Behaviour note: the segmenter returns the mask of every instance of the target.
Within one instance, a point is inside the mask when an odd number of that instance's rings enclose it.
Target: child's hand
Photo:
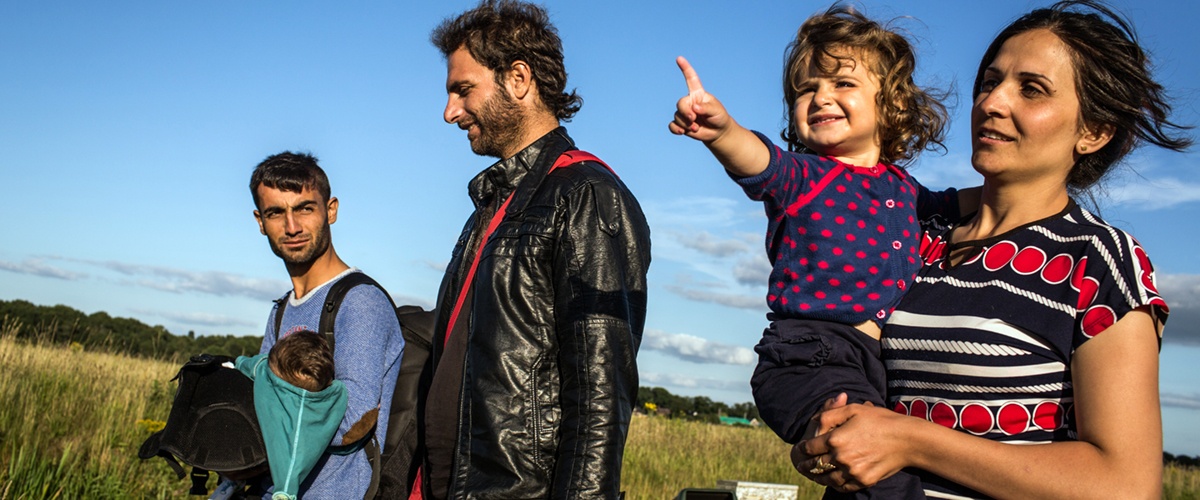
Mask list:
[[[682,71],[686,81],[689,93],[678,101],[674,119],[668,126],[673,134],[687,136],[708,143],[718,139],[733,121],[719,101],[704,90],[697,74],[685,58],[681,56],[676,61]]]
[[[837,396],[826,401],[821,409],[809,422],[807,426],[802,440],[810,439],[828,432],[837,426],[832,425],[822,425],[822,419],[820,418],[822,413],[829,410],[846,406],[848,399],[847,393],[842,393]]]

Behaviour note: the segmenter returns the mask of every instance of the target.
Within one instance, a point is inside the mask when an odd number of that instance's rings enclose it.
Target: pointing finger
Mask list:
[[[703,88],[699,78],[696,72],[684,57],[679,56],[676,61],[681,70],[682,71],[686,81],[689,93],[690,94],[703,91]]]

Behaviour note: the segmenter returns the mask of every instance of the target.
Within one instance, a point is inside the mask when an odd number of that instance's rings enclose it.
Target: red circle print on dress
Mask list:
[[[930,420],[945,427],[953,429],[957,423],[957,416],[953,408],[945,402],[940,401],[933,406],[930,412]]]
[[[902,401],[898,401],[893,409],[897,413],[907,415],[908,413],[908,409]]]
[[[978,403],[970,403],[963,408],[961,412],[961,427],[971,433],[977,435],[983,435],[990,431],[994,423],[991,411],[985,405]]]
[[[1036,426],[1042,430],[1051,431],[1057,429],[1062,425],[1064,412],[1061,406],[1054,402],[1047,401],[1038,404],[1034,411],[1033,421]]]
[[[1003,432],[1008,435],[1013,435],[1025,432],[1029,426],[1030,420],[1030,415],[1028,409],[1023,405],[1016,403],[1007,403],[1002,407],[998,413],[998,425]]]
[[[1076,265],[1071,277],[1071,284],[1072,288],[1078,291],[1081,288],[1087,261],[1087,257],[1082,257]]]
[[[1080,292],[1077,304],[1077,310],[1082,311],[1086,309],[1094,301],[1098,288],[1098,282],[1095,278],[1087,277],[1081,281],[1079,289]]]
[[[1154,281],[1154,276],[1152,266],[1144,250],[1139,246],[1134,246],[1134,252],[1138,260],[1141,272],[1140,279],[1143,286],[1153,293],[1158,293]]]
[[[1073,258],[1069,255],[1064,253],[1055,256],[1043,267],[1041,276],[1044,281],[1050,284],[1057,284],[1061,283],[1070,277],[1073,266]]]
[[[1090,338],[1095,336],[1114,324],[1116,319],[1114,311],[1109,307],[1105,305],[1097,305],[1088,310],[1083,317],[1081,326],[1085,336]]]
[[[996,271],[1009,263],[1017,253],[1018,248],[1016,244],[1010,241],[1003,241],[986,250],[983,260],[984,268],[990,271]]]
[[[917,399],[910,403],[910,415],[916,417],[924,419],[928,419],[928,404],[923,400]]]
[[[1022,275],[1030,275],[1040,270],[1046,261],[1046,253],[1039,248],[1030,246],[1023,249],[1012,259],[1011,264],[1014,271]]]

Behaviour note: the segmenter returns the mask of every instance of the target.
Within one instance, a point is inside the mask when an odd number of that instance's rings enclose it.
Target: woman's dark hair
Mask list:
[[[474,8],[453,19],[445,19],[431,34],[431,41],[447,58],[461,47],[465,47],[475,61],[494,72],[496,82],[502,86],[505,73],[517,61],[523,61],[529,65],[542,103],[558,120],[569,121],[581,107],[582,99],[572,90],[569,94],[564,91],[567,79],[561,41],[545,10],[537,5],[509,0],[484,0]]]
[[[877,126],[881,144],[880,161],[891,164],[902,164],[914,159],[923,150],[946,150],[943,144],[947,119],[946,109],[941,103],[944,93],[922,89],[914,83],[915,58],[911,45],[907,39],[859,13],[853,7],[835,3],[825,12],[809,18],[802,25],[786,50],[783,80],[784,99],[787,111],[787,126],[780,135],[792,151],[810,151],[799,139],[796,132],[795,104],[799,94],[799,77],[805,66],[812,63],[825,74],[835,74],[843,64],[866,64],[869,71],[878,80],[879,88],[875,101],[878,120]]]
[[[301,330],[287,335],[278,341],[269,352],[268,357],[269,366],[279,378],[299,388],[314,392],[322,391],[331,384],[335,374],[333,352],[324,336],[309,330]]]
[[[1134,29],[1127,19],[1116,13],[1102,2],[1094,0],[1065,0],[1024,15],[1003,29],[992,42],[982,58],[973,89],[973,98],[979,95],[986,69],[993,62],[1004,42],[1016,35],[1043,28],[1057,36],[1070,50],[1080,108],[1081,125],[1092,127],[1111,126],[1114,130],[1113,138],[1099,151],[1081,156],[1072,169],[1067,180],[1068,188],[1076,192],[1084,190],[1101,179],[1130,152],[1145,142],[1176,151],[1183,151],[1194,143],[1184,131],[1192,127],[1179,125],[1168,120],[1171,109],[1164,88],[1153,79],[1148,55],[1140,46]]]
[[[318,166],[316,158],[309,153],[296,153],[285,151],[268,157],[256,166],[251,178],[250,189],[257,209],[260,201],[257,189],[261,185],[287,192],[301,193],[305,188],[317,191],[325,202],[329,202],[331,195],[331,187],[325,172]]]

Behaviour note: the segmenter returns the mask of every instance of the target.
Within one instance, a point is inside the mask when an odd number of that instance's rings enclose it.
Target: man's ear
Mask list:
[[[523,100],[533,92],[535,92],[535,83],[532,78],[532,71],[528,64],[524,61],[519,60],[512,63],[507,76],[507,85],[511,96],[518,100]]]
[[[257,222],[260,229],[260,234],[266,235],[265,229],[263,225],[263,221],[260,213],[257,209],[252,212]]]
[[[338,204],[339,204],[337,197],[331,197],[327,205],[327,219],[329,224],[333,224],[337,219]]]
[[[1101,124],[1094,126],[1086,125],[1083,127],[1082,134],[1075,147],[1075,152],[1080,155],[1093,153],[1101,149],[1112,139],[1115,132],[1115,126],[1111,124]]]

